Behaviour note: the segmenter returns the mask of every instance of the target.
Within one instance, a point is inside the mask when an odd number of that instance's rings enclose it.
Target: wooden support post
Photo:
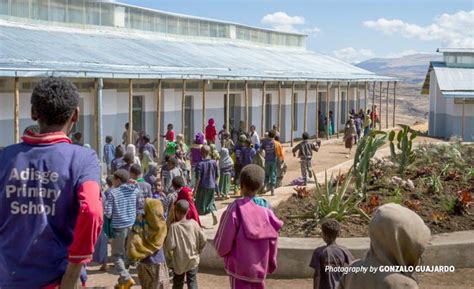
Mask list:
[[[357,88],[356,92],[355,105],[355,109],[356,113],[358,113],[360,109],[360,83],[358,82],[356,82]]]
[[[206,122],[206,80],[203,80],[202,83],[202,132],[205,132]],[[229,128],[225,128],[229,131],[230,131]]]
[[[294,141],[294,117],[295,119],[294,110],[294,106],[298,104],[294,102],[294,90],[295,86],[294,82],[292,82],[291,93],[291,121],[290,138],[290,142],[292,147],[293,147]]]
[[[368,82],[365,82],[364,99],[364,116],[367,112],[368,106],[367,100],[368,102]]]
[[[95,109],[96,125],[95,123],[96,131],[96,142],[97,154],[99,158],[100,164],[104,158],[103,151],[103,145],[104,141],[103,136],[103,109],[102,111],[103,105],[103,80],[104,79],[100,78],[95,80],[96,110]],[[101,177],[102,175],[102,164],[100,167]]]
[[[156,139],[157,141],[156,146],[158,157],[159,159],[161,155],[161,145],[160,147],[161,141],[161,108],[162,88],[162,80],[160,79],[159,78],[158,82],[156,94],[156,102],[157,100],[156,106],[157,113],[156,124]]]
[[[463,98],[462,108],[462,112],[461,129],[461,137],[462,141],[465,141],[464,135],[465,131],[465,98]]]
[[[395,127],[396,117],[396,87],[397,83],[395,80],[394,84],[394,88],[393,93],[394,91],[393,107],[393,119],[392,126]]]
[[[373,92],[372,99],[372,103],[371,112],[375,113],[374,109],[375,109],[376,104],[375,95],[376,86],[376,82],[374,81],[373,85],[373,89],[372,94]],[[375,127],[375,124],[372,124],[373,127]]]
[[[250,130],[249,129],[249,100],[248,85],[248,81],[245,81],[244,93],[245,95],[245,123],[246,131]],[[230,133],[230,128],[228,128],[227,129]]]
[[[316,117],[315,128],[315,138],[318,139],[319,137],[319,82],[316,82],[316,97],[315,101],[316,107],[316,112],[315,119]]]
[[[181,132],[184,136],[185,132],[185,102],[186,84],[186,79],[183,79],[182,82],[182,93],[181,116]],[[188,139],[187,136],[185,136],[185,139]]]
[[[128,136],[128,142],[129,144],[133,144],[133,133],[134,129],[133,128],[133,83],[132,79],[129,79],[129,88],[128,103],[129,105],[128,110],[129,116],[128,114],[129,122],[128,120],[129,125]]]
[[[14,84],[14,141],[15,143],[19,143],[20,139],[19,122],[20,102],[19,81],[19,77],[15,77]]]
[[[379,118],[380,122],[379,120],[379,130],[383,129],[382,128],[382,95],[383,93],[382,82],[380,82],[380,93],[379,98],[380,96],[379,107],[379,112],[380,110]]]
[[[281,94],[282,88],[282,84],[280,80],[278,83],[278,124],[280,131],[282,128],[282,103],[281,99],[282,93]]]
[[[340,112],[342,108],[341,98],[340,87],[340,82],[338,82],[337,93],[337,104],[338,106],[336,110],[335,120],[336,128],[336,135],[338,139],[339,137]]]
[[[265,114],[265,107],[266,89],[266,85],[265,81],[263,81],[262,88],[262,92],[261,97],[262,95],[261,106],[261,127],[260,134],[262,138],[264,137],[265,133],[265,119],[266,121]]]
[[[329,111],[329,100],[330,86],[330,82],[327,82],[326,85],[326,110],[326,130],[326,139],[329,139],[329,128],[330,124]]]
[[[226,112],[225,112],[227,117],[226,117],[225,121],[226,127],[230,133],[231,129],[230,131],[230,80],[227,80],[226,91],[227,96],[226,101]]]
[[[308,96],[308,83],[306,80],[305,85],[305,94],[304,111],[304,132],[308,131],[307,130],[307,112]]]
[[[387,82],[387,86],[386,101],[386,127],[388,130],[389,124],[389,83],[391,82]]]
[[[345,119],[346,121],[345,120],[346,124],[349,119],[350,111],[349,113],[350,101],[350,82],[347,82],[347,87],[346,104],[346,114]]]

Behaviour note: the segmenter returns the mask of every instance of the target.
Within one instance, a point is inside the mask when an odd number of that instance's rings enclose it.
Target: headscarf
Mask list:
[[[176,149],[177,145],[176,142],[168,142],[166,146],[165,153],[167,155],[174,156],[176,153]]]
[[[176,137],[177,149],[178,149],[182,150],[184,154],[187,154],[189,150],[189,149],[184,140],[184,135],[182,134],[178,134]]]
[[[362,266],[366,267],[373,266],[414,266],[418,265],[425,248],[431,236],[430,230],[425,224],[421,217],[409,209],[396,204],[390,203],[379,207],[375,213],[369,225],[370,248],[365,259],[354,262],[351,266],[356,267]],[[368,288],[386,289],[401,288],[419,288],[411,273],[388,273],[378,272],[374,274],[370,273],[365,274],[361,273],[349,273],[342,278],[339,288],[345,289]]]
[[[135,158],[136,154],[136,148],[134,144],[128,144],[127,147],[126,152],[128,153],[132,153]]]
[[[219,167],[220,169],[230,167],[228,166],[233,166],[233,162],[229,155],[229,153],[228,149],[224,148],[223,147],[219,153],[220,154]]]
[[[215,160],[219,160],[220,158],[219,154],[217,150],[217,148],[215,144],[211,144],[209,145],[210,147],[210,154],[211,158]]]
[[[198,132],[195,136],[195,144],[202,144],[200,145],[204,144],[205,137],[203,133],[202,132]]]
[[[159,199],[146,198],[145,201],[144,210],[145,214],[142,222],[134,225],[128,242],[128,256],[130,260],[135,261],[141,260],[153,254],[162,248],[164,242],[167,234],[167,227],[164,215],[163,205]]]
[[[143,171],[146,172],[149,170],[149,164],[154,161],[151,158],[150,152],[148,150],[144,150],[143,152],[143,156],[141,164],[142,164]]]
[[[208,121],[208,125],[213,126],[215,125],[215,120],[212,118],[211,117]]]

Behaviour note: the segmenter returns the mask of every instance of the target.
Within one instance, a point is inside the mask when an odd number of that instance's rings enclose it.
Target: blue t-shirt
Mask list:
[[[276,155],[275,148],[275,144],[273,139],[267,138],[268,139],[264,139],[261,144],[261,149],[265,151],[265,161],[268,162],[272,162],[276,161]]]
[[[97,155],[93,150],[63,142],[61,143],[36,145],[21,143],[9,146],[0,152],[0,217],[0,288],[39,288],[58,280],[65,273],[68,262],[68,249],[73,241],[73,234],[78,214],[79,204],[77,194],[80,185],[88,181],[100,183],[99,179],[100,175]]]

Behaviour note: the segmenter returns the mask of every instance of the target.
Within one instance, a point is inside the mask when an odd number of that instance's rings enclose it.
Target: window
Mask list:
[[[7,15],[9,14],[9,8],[8,10],[9,2],[8,0],[0,0],[0,14]],[[44,19],[47,20],[47,19],[48,18]],[[47,4],[47,1],[46,2]],[[47,12],[47,9],[46,10]]]
[[[100,25],[100,3],[94,2],[88,2],[90,1],[86,2],[86,24],[93,25]]]
[[[144,129],[144,125],[143,120],[144,122],[143,107],[143,96],[133,96],[133,108],[132,112],[133,124],[133,129],[138,132],[143,131]]]
[[[155,31],[163,33],[166,33],[166,16],[162,15],[156,15],[155,18]]]
[[[29,1],[27,0],[17,0],[11,2],[11,14],[12,16],[28,18],[29,16]]]
[[[193,139],[193,135],[194,133],[192,125],[194,116],[193,115],[193,96],[191,95],[185,95],[185,99],[184,116],[185,116],[184,131],[185,139],[187,143],[192,143]]]
[[[60,22],[66,22],[66,7],[64,1],[58,0],[51,0],[50,3],[50,12],[51,10],[50,19],[51,21]]]
[[[154,18],[153,14],[149,12],[143,12],[143,29],[149,31],[155,31]]]
[[[293,125],[293,131],[297,131],[298,129],[298,94],[294,92],[292,101],[293,111],[293,121],[292,119]]]
[[[178,19],[176,17],[172,17],[168,16],[167,19],[167,33],[170,34],[177,34],[178,30]]]
[[[347,103],[346,96],[347,98],[346,93],[347,92],[343,91],[341,93],[341,99],[340,110],[341,108],[340,117],[340,123],[345,123],[346,121],[346,115],[349,113],[346,110],[346,101]]]
[[[268,131],[272,129],[272,120],[273,122],[272,115],[272,95],[270,94],[266,94],[265,105],[265,130]]]
[[[178,18],[178,22],[179,34],[182,35],[188,35],[189,33],[188,24],[188,20],[184,18],[180,18],[179,20]]]
[[[210,37],[218,37],[218,24],[214,23],[211,23],[210,26]]]
[[[208,22],[204,22],[202,21],[199,26],[200,32],[200,36],[207,37],[209,37],[210,33],[209,28],[209,24]]]

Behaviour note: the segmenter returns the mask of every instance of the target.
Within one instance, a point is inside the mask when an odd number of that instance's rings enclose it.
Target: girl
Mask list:
[[[205,215],[211,213],[213,220],[213,224],[216,225],[217,223],[217,218],[214,213],[217,209],[214,200],[214,194],[218,188],[217,184],[218,172],[218,168],[217,164],[215,160],[211,159],[210,154],[210,146],[204,145],[201,150],[202,161],[197,164],[196,169],[196,180],[195,193],[196,205],[199,215]]]
[[[216,137],[217,133],[215,126],[215,122],[213,118],[212,118],[208,120],[208,124],[205,130],[205,136],[207,141],[209,145],[211,144],[215,144]]]
[[[222,148],[220,152],[219,169],[220,172],[219,177],[219,199],[229,199],[230,188],[233,171],[233,166],[234,164],[231,158],[230,158],[228,149]]]
[[[349,158],[351,151],[352,148],[354,144],[356,135],[356,129],[355,127],[353,118],[351,117],[347,122],[345,126],[344,135],[344,137],[345,147],[349,149],[348,155],[346,155],[346,158]]]
[[[131,144],[127,145],[127,153],[129,153],[133,155],[134,157],[133,164],[137,164],[141,166],[141,162],[139,157],[138,157],[135,145]]]

